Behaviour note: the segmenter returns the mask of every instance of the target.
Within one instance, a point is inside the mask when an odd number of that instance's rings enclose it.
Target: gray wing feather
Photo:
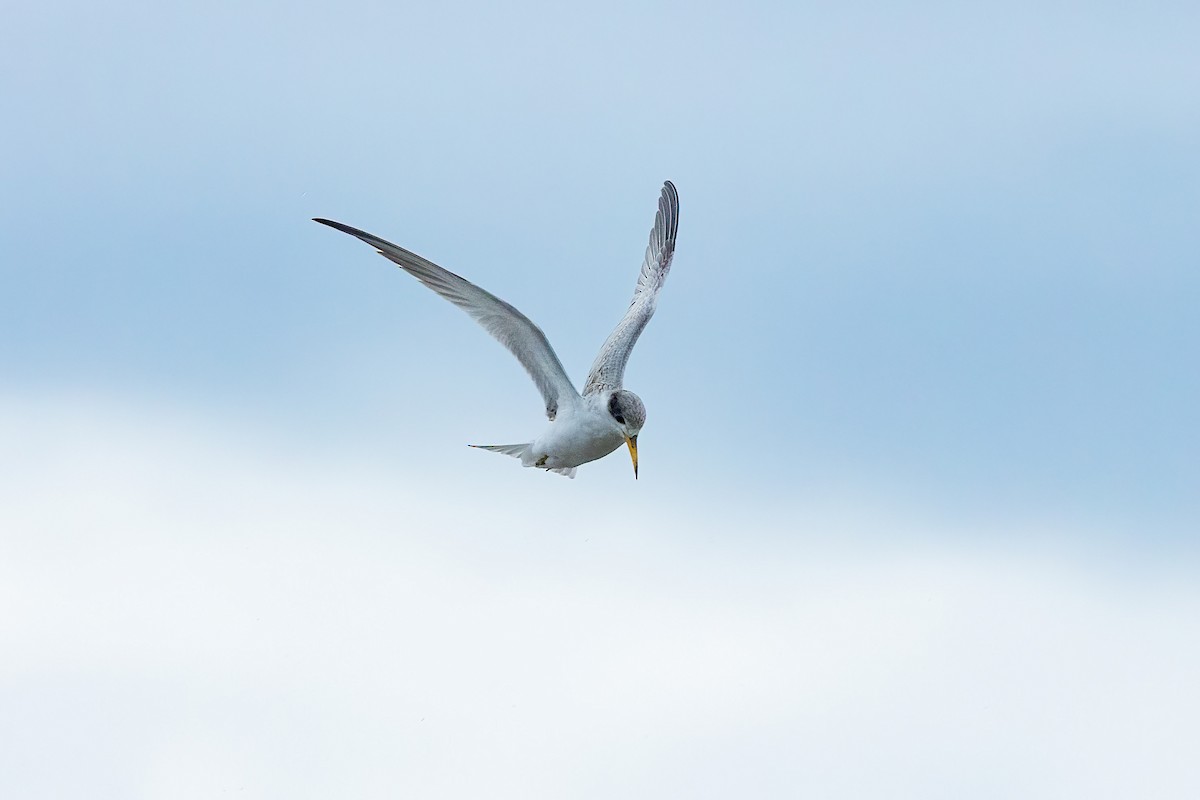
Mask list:
[[[514,355],[527,371],[543,396],[548,417],[553,421],[561,404],[572,402],[579,396],[542,330],[516,308],[463,278],[413,253],[366,232],[334,221],[318,218],[313,220],[351,235],[370,245],[425,285],[465,311]]]
[[[585,396],[621,388],[626,364],[633,347],[655,311],[658,295],[669,271],[674,252],[679,218],[679,200],[675,186],[668,180],[662,190],[654,223],[634,294],[628,310],[601,348],[592,366],[583,391]]]

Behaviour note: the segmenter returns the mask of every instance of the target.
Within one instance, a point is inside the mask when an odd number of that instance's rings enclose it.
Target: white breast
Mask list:
[[[574,467],[600,458],[614,451],[624,442],[624,436],[604,410],[586,405],[567,414],[560,414],[531,445],[522,460],[525,465],[553,469]]]

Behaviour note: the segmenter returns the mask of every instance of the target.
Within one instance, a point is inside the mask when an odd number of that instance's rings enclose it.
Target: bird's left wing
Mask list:
[[[657,297],[669,271],[674,252],[679,216],[679,199],[675,186],[668,180],[662,190],[653,227],[633,298],[625,315],[601,348],[592,366],[583,391],[585,396],[622,387],[624,370],[632,349],[656,309]]]
[[[579,396],[542,330],[516,308],[463,278],[413,253],[366,232],[334,221],[318,218],[313,220],[351,235],[370,245],[425,285],[465,311],[511,352],[527,370],[544,398],[548,417],[553,420],[562,404],[577,402]]]

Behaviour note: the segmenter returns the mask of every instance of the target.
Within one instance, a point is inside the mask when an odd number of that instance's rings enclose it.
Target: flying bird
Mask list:
[[[656,309],[658,295],[668,274],[675,248],[679,214],[678,193],[670,180],[664,184],[632,301],[624,315],[601,348],[588,375],[581,395],[574,387],[543,331],[513,306],[463,278],[411,252],[371,234],[334,221],[316,217],[314,221],[357,237],[428,287],[466,312],[513,354],[530,375],[542,395],[550,425],[531,442],[507,445],[470,445],[519,458],[523,466],[539,468],[574,478],[578,466],[610,454],[624,443],[629,448],[636,480],[638,469],[637,438],[647,418],[644,404],[636,394],[623,388],[624,369],[634,345]]]

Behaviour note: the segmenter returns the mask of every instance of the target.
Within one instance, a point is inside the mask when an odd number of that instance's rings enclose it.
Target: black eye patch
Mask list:
[[[615,415],[615,420],[620,424],[625,424],[625,420],[623,416],[619,415]]]

